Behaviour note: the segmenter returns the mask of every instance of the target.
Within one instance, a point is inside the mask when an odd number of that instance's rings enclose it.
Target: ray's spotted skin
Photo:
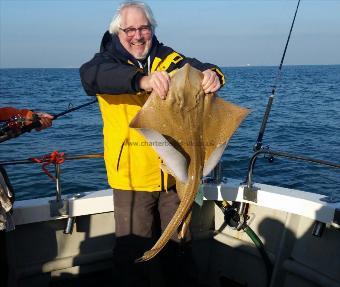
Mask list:
[[[164,162],[162,168],[176,178],[176,188],[181,202],[172,219],[155,245],[135,262],[143,262],[151,259],[159,253],[177,230],[181,229],[179,236],[184,236],[190,223],[192,206],[199,186],[201,177],[210,173],[218,162],[229,140],[240,124],[247,115],[249,110],[224,101],[213,94],[205,94],[202,85],[203,73],[187,64],[183,68],[179,69],[172,77],[166,99],[162,99],[153,92],[143,107],[130,124],[130,127],[138,129],[150,143],[159,142],[154,148]]]

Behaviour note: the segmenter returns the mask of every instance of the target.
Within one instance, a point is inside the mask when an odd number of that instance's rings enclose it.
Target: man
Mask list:
[[[139,2],[127,2],[120,6],[101,42],[100,52],[95,55],[93,59],[83,65],[80,69],[80,74],[83,86],[87,93],[93,96],[97,95],[103,119],[104,149],[104,155],[109,184],[114,189],[114,199],[116,242],[114,253],[114,263],[123,281],[118,286],[147,286],[156,280],[155,286],[162,286],[160,282],[155,279],[155,271],[149,278],[145,269],[148,264],[156,265],[157,257],[149,263],[134,264],[134,260],[142,255],[144,251],[151,247],[158,235],[154,228],[158,223],[163,231],[178,207],[179,201],[175,188],[175,181],[170,175],[164,174],[160,168],[161,160],[153,149],[146,144],[146,140],[135,130],[129,128],[129,124],[148,98],[148,93],[153,91],[165,100],[171,79],[169,74],[173,73],[187,63],[203,72],[202,87],[206,93],[215,92],[224,84],[224,76],[218,67],[210,64],[204,64],[195,59],[186,57],[158,42],[155,33],[156,23],[151,10],[146,4]],[[171,249],[172,243],[160,255],[167,258],[163,261],[163,267],[168,270],[165,279],[170,287],[178,266],[175,261],[184,250],[176,246]],[[178,242],[178,237],[176,233],[172,238],[174,242]],[[176,286],[181,283],[177,281]]]
[[[7,286],[8,274],[7,266],[6,243],[5,230],[10,231],[14,228],[14,225],[11,218],[11,212],[14,199],[13,189],[11,185],[5,169],[0,165],[0,252],[1,256],[0,265],[3,266],[3,274],[0,278],[0,286]],[[49,127],[52,125],[53,116],[45,113],[36,113],[28,109],[18,109],[11,107],[0,108],[0,122],[7,122],[12,120],[12,129],[6,130],[5,134],[0,133],[0,140],[2,136],[7,138],[15,137],[20,134],[20,128],[33,122],[35,116],[40,123],[40,127],[35,129],[39,131]],[[14,121],[13,117],[16,117]],[[17,121],[16,125],[15,120]]]

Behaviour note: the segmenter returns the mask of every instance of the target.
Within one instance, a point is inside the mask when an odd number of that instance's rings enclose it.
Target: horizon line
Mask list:
[[[17,66],[19,67],[0,67],[0,69],[78,69],[81,67],[21,67]],[[270,64],[266,65],[255,65],[247,64],[245,65],[237,65],[223,66],[217,65],[220,66],[222,68],[236,68],[245,67],[243,68],[252,67],[276,67],[280,65],[274,65]],[[289,64],[283,65],[283,67],[286,66],[333,66],[340,65],[340,63],[337,63],[333,64]]]

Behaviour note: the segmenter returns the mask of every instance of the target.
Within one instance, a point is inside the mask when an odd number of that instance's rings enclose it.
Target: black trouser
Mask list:
[[[4,231],[0,231],[0,263],[1,269],[0,282],[0,286],[7,286],[8,278],[8,268],[7,257],[6,238],[6,232]]]
[[[172,189],[167,192],[139,192],[120,190],[114,190],[114,207],[116,238],[116,244],[114,250],[114,281],[120,286],[155,286],[159,287],[164,286],[195,286],[193,267],[193,263],[191,257],[191,250],[188,243],[181,243],[176,232],[171,240],[161,252],[154,258],[147,262],[139,263],[135,263],[136,259],[142,256],[144,252],[150,249],[157,240],[170,221],[178,207],[179,203],[179,199],[175,190]]]

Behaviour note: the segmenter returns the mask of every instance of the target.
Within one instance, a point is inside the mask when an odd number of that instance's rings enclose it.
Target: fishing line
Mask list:
[[[260,129],[256,143],[253,149],[256,151],[260,150],[263,146],[262,142],[266,126],[269,116],[272,104],[274,99],[277,86],[277,84],[279,81],[281,77],[281,72],[286,53],[290,39],[294,25],[299,6],[300,2],[300,0],[299,0],[296,8],[293,20],[291,24],[290,30],[289,33],[284,50],[278,70],[272,90],[270,97],[269,97],[265,112]]]

